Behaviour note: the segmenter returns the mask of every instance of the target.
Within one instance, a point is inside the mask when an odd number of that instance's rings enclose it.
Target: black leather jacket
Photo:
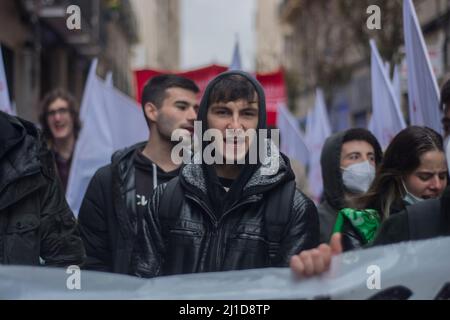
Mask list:
[[[0,136],[0,146],[1,150],[0,165],[0,263],[19,265],[37,265],[42,264],[56,266],[81,265],[84,260],[85,254],[83,244],[79,235],[75,218],[68,206],[60,183],[55,173],[55,166],[52,155],[46,146],[39,131],[29,122],[1,113],[2,126],[9,126],[9,131],[15,138],[11,140]],[[5,128],[1,128],[2,133]]]
[[[137,149],[145,148],[146,142],[142,142],[118,151],[113,154],[110,164],[97,170],[90,182],[83,200],[78,217],[80,225],[80,232],[85,245],[87,256],[85,268],[98,271],[128,274],[133,274],[136,257],[133,252],[137,240],[138,228],[141,224],[137,214],[136,201],[136,170],[134,160],[134,155]],[[158,183],[167,182],[167,177],[158,175]]]
[[[184,167],[179,178],[184,193],[181,211],[175,218],[168,221],[160,221],[160,203],[166,185],[159,185],[155,192],[145,222],[145,238],[140,241],[145,244],[142,248],[140,262],[137,266],[136,275],[144,277],[188,273],[221,271],[268,267],[284,267],[288,265],[289,258],[303,250],[318,246],[319,228],[317,212],[313,202],[300,192],[295,192],[289,221],[285,228],[278,252],[280,264],[275,266],[270,263],[268,240],[264,224],[267,194],[279,191],[289,165],[281,158],[279,172],[274,176],[261,175],[261,168],[257,170],[244,187],[241,197],[218,220],[207,200],[207,186],[201,165],[190,164]]]

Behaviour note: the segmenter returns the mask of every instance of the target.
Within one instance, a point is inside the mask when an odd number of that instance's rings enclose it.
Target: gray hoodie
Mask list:
[[[324,190],[322,203],[318,206],[318,210],[320,226],[320,243],[324,242],[328,243],[332,234],[332,230],[335,224],[338,211],[345,207],[343,178],[340,167],[340,158],[343,141],[346,131],[343,131],[330,136],[326,141],[323,147],[321,155],[321,164]]]

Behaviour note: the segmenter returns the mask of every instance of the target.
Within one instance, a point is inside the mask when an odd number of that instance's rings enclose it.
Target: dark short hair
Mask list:
[[[180,76],[168,74],[163,75],[159,75],[152,78],[146,83],[143,89],[141,102],[143,107],[148,103],[152,103],[159,108],[162,104],[166,96],[166,90],[170,88],[180,88],[188,90],[198,94],[199,89],[195,82],[189,79]]]
[[[57,88],[47,93],[44,97],[41,102],[40,108],[41,112],[39,117],[39,121],[41,126],[44,137],[49,141],[53,141],[53,137],[47,121],[48,110],[51,104],[58,99],[61,99],[67,102],[69,110],[73,120],[73,128],[75,139],[77,139],[81,128],[81,123],[77,106],[78,105],[74,97],[67,91],[61,88]]]
[[[248,101],[254,101],[257,96],[256,90],[253,84],[248,79],[243,76],[239,75],[231,75],[222,78],[215,84],[209,96],[208,103],[210,105],[214,103],[221,102],[227,102],[234,101],[242,99]]]
[[[375,155],[375,161],[376,165],[380,164],[382,160],[383,155],[381,147],[377,139],[371,132],[366,129],[360,128],[354,128],[346,131],[343,138],[342,144],[351,141],[365,141],[373,147]]]
[[[164,74],[153,77],[149,80],[145,85],[143,89],[141,99],[141,103],[144,114],[146,120],[148,125],[150,124],[145,114],[145,106],[148,102],[154,104],[157,108],[161,107],[163,102],[166,97],[166,90],[170,88],[181,88],[186,90],[191,91],[197,94],[200,91],[198,87],[195,82],[187,78],[176,75],[170,74]]]

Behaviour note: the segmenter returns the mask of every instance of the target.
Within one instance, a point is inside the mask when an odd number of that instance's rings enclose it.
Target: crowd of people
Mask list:
[[[443,86],[441,99],[445,112],[443,122],[445,137],[427,127],[410,126],[395,136],[384,153],[374,135],[365,129],[351,129],[329,136],[322,149],[321,162],[324,189],[322,202],[316,207],[306,194],[297,188],[299,177],[292,168],[290,159],[269,144],[269,152],[262,152],[257,135],[240,138],[238,134],[251,130],[257,132],[267,129],[264,90],[252,76],[240,71],[229,71],[218,76],[209,83],[199,102],[199,89],[193,81],[176,75],[162,75],[154,77],[145,85],[142,95],[142,109],[149,128],[149,140],[113,153],[110,165],[99,168],[91,180],[76,220],[68,206],[64,194],[67,184],[74,149],[81,125],[75,101],[71,95],[60,89],[50,92],[43,100],[39,131],[35,124],[0,112],[0,264],[60,266],[78,265],[85,269],[126,274],[147,278],[165,275],[273,267],[290,267],[295,274],[308,277],[328,270],[332,256],[348,250],[363,249],[371,246],[450,235],[450,190],[447,186],[448,170],[445,150],[450,132],[450,82]],[[194,120],[202,123],[201,137],[212,128],[227,138],[230,131],[237,133],[234,138],[216,142],[215,157],[224,161],[178,164],[172,160],[172,150],[177,141],[172,141],[172,133],[177,129],[190,136],[194,134]],[[267,175],[268,159],[279,153],[277,171]],[[258,150],[256,161],[250,161],[250,148],[256,144]],[[210,150],[208,142],[200,141],[201,155]]]

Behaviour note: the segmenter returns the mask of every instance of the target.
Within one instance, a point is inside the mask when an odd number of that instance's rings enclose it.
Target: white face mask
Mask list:
[[[406,194],[405,195],[403,198],[403,199],[408,205],[412,205],[420,202],[424,200],[425,199],[416,196],[409,192],[407,188],[406,189],[406,185],[402,179],[402,183]]]
[[[369,163],[369,161],[363,162],[351,165],[346,168],[342,168],[342,176],[344,185],[350,192],[358,194],[367,192],[369,188],[375,177],[375,167]]]

